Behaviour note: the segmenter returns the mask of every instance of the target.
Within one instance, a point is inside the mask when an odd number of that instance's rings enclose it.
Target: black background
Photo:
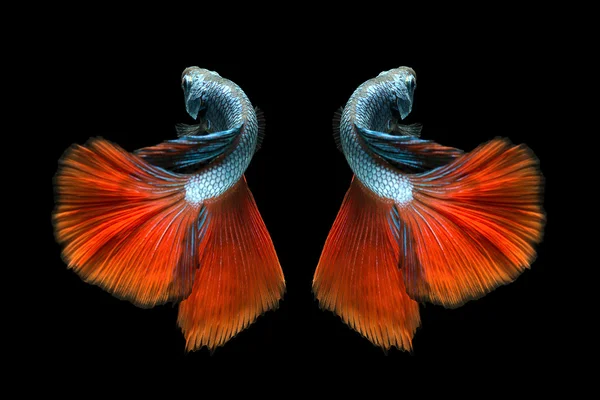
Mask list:
[[[85,21],[63,27],[46,43],[52,55],[43,62],[50,77],[47,90],[55,94],[45,106],[51,111],[48,140],[44,145],[45,225],[44,263],[38,279],[42,284],[44,345],[37,349],[40,359],[57,359],[78,363],[145,364],[212,363],[236,358],[273,360],[282,367],[304,361],[318,364],[342,359],[412,365],[416,363],[443,365],[460,360],[476,365],[505,358],[523,369],[556,362],[556,350],[563,340],[556,327],[559,310],[556,289],[561,280],[561,257],[553,215],[560,195],[554,184],[559,167],[549,141],[555,93],[547,87],[556,72],[552,40],[524,19],[484,31],[485,22],[460,34],[386,31],[362,38],[360,31],[343,32],[320,21],[318,29],[296,30],[281,23],[231,41],[205,29],[198,36],[182,32],[168,39],[162,34],[172,28],[157,23],[154,34],[142,31],[115,34],[109,24],[87,26]],[[239,84],[253,103],[264,111],[267,127],[265,142],[245,174],[276,248],[287,281],[287,291],[279,309],[266,314],[212,355],[205,349],[191,353],[184,352],[184,339],[176,324],[177,306],[167,305],[148,310],[139,309],[81,281],[76,274],[66,268],[54,239],[50,217],[54,204],[52,182],[61,153],[72,143],[83,144],[89,137],[102,136],[130,151],[175,137],[174,123],[192,121],[185,111],[180,83],[182,69],[194,65],[210,69]],[[458,309],[450,311],[434,305],[421,305],[422,325],[415,336],[413,354],[392,350],[386,354],[348,327],[332,313],[320,310],[311,292],[312,277],[326,237],[353,175],[341,153],[336,149],[331,132],[331,118],[336,108],[343,106],[358,85],[382,71],[402,65],[411,66],[417,73],[415,103],[408,121],[423,123],[423,137],[468,151],[497,136],[509,137],[514,143],[526,143],[539,158],[546,181],[545,208],[549,216],[543,243],[538,248],[538,259],[516,281]]]

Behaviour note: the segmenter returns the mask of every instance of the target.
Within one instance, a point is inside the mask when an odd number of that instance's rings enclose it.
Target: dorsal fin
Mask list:
[[[258,125],[257,144],[256,143],[255,154],[261,147],[264,139],[266,126],[266,122],[263,111],[261,110],[257,107],[255,107],[255,111]]]
[[[338,150],[342,152],[342,148],[340,134],[340,129],[341,119],[344,108],[340,107],[339,109],[335,111],[333,117],[332,122],[333,134],[335,143]]]

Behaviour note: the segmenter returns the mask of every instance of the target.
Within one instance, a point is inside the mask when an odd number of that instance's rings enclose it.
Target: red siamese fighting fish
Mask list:
[[[285,281],[273,244],[243,175],[260,143],[262,136],[261,118],[239,86],[215,72],[191,66],[182,73],[182,84],[187,112],[199,123],[195,125],[178,125],[178,138],[129,153],[117,145],[101,138],[92,138],[84,146],[74,145],[61,158],[55,181],[56,206],[53,216],[56,240],[63,245],[63,259],[84,281],[97,285],[119,298],[145,308],[169,302],[180,302],[178,323],[186,337],[186,350],[197,350],[204,346],[213,350],[253,323],[259,315],[276,307],[284,292]]]
[[[507,139],[497,138],[468,153],[420,138],[420,125],[405,125],[400,122],[411,112],[416,81],[415,72],[406,66],[384,72],[360,85],[334,120],[335,134],[339,146],[355,175],[325,244],[313,281],[313,289],[321,306],[339,315],[344,322],[381,348],[412,349],[412,339],[420,321],[418,302],[428,302],[451,308],[458,307],[516,279],[532,262],[536,255],[534,246],[541,241],[545,218],[541,203],[543,181],[536,158],[526,145],[512,145]]]

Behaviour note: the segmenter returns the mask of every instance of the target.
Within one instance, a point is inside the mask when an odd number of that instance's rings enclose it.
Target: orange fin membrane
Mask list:
[[[418,301],[426,301],[452,308],[483,296],[498,286],[512,282],[529,266],[536,256],[534,245],[541,241],[545,218],[541,203],[543,184],[536,158],[525,145],[514,146],[504,139],[494,139],[447,165],[410,178],[413,186],[413,200],[406,204],[395,206],[394,223],[402,254],[400,266],[409,296]]]
[[[268,310],[276,308],[283,294],[285,285],[283,274],[271,239],[244,178],[242,178],[237,184],[220,197],[205,203],[210,220],[202,249],[199,253],[199,267],[197,271],[191,295],[180,304],[178,322],[186,339],[186,347],[188,351],[197,350],[205,346],[212,351],[223,345],[239,332],[247,327],[259,316]]]
[[[411,350],[413,336],[420,323],[418,304],[407,295],[404,285],[403,272],[399,267],[400,247],[395,238],[392,217],[394,204],[377,197],[361,184],[357,179],[353,180],[327,239],[313,281],[313,289],[321,306],[339,315],[345,323],[360,333],[373,343],[387,350],[392,346],[404,350]]]
[[[191,205],[184,200],[186,177],[153,166],[104,139],[92,139],[84,146],[75,145],[65,152],[55,179],[56,205],[53,216],[57,241],[64,245],[63,256],[68,265],[85,281],[99,286],[121,299],[125,299],[141,307],[150,307],[172,301],[178,301],[188,296],[191,291],[197,260],[197,241],[202,233],[205,210],[200,206]]]

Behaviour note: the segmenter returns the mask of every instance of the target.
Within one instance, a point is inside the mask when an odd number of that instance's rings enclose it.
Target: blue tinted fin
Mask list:
[[[443,146],[432,141],[420,139],[412,135],[400,135],[393,133],[385,133],[362,128],[355,125],[358,132],[361,137],[371,151],[402,170],[409,172],[423,172],[449,163],[459,156],[463,154],[462,150],[450,147]],[[410,127],[410,125],[404,127]]]
[[[186,135],[174,140],[165,141],[157,145],[140,149],[135,152],[135,154],[151,164],[169,170],[174,171],[179,170],[193,166],[197,167],[211,162],[216,158],[227,152],[235,139],[241,132],[243,124],[238,127],[223,131],[198,135]]]

